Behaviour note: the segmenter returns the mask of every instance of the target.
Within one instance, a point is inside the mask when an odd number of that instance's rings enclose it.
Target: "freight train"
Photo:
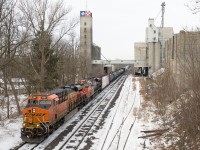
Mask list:
[[[95,77],[83,80],[82,80],[77,84],[71,84],[56,88],[50,91],[44,93],[38,94],[34,94],[28,97],[26,107],[22,110],[23,120],[23,126],[21,129],[21,137],[23,141],[31,143],[39,143],[42,141],[50,134],[62,124],[64,123],[65,117],[69,115],[74,109],[80,109],[92,99],[96,95],[103,89],[118,77],[123,74],[126,70],[126,68],[121,68],[116,71],[104,76],[100,77]]]

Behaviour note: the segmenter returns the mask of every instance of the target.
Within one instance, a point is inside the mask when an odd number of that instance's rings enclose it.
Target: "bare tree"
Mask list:
[[[0,66],[0,70],[3,72],[4,76],[4,80],[5,86],[4,84],[5,97],[8,101],[9,100],[8,95],[8,91],[7,86],[8,82],[11,85],[15,100],[18,110],[18,114],[21,114],[21,112],[18,100],[16,91],[11,79],[15,71],[15,69],[13,69],[15,62],[15,55],[19,55],[20,51],[19,47],[25,43],[26,41],[27,36],[26,32],[22,31],[19,24],[18,19],[17,13],[15,13],[15,7],[16,2],[11,0],[3,0],[5,1],[1,1],[1,12],[0,10],[1,19],[0,26],[1,24],[0,33],[1,42],[0,45],[0,61],[1,59]],[[8,106],[8,113],[9,111],[9,104]],[[9,118],[9,113],[7,114],[8,118]]]
[[[6,0],[1,0],[0,3],[0,36],[1,40],[0,45],[0,69],[2,69],[6,67],[8,63],[9,64],[12,61],[14,56],[15,56],[16,49],[13,51],[8,52],[8,48],[11,46],[8,41],[11,37],[11,36],[15,34],[16,32],[14,34],[9,31],[13,30],[13,24],[14,20],[12,19],[13,15],[13,10],[15,6],[15,2],[14,1]],[[9,57],[6,57],[6,56],[9,52]]]
[[[78,75],[78,68],[79,58],[79,54],[78,50],[79,42],[74,32],[72,33],[71,33],[68,41],[63,41],[59,42],[57,49],[59,50],[59,60],[57,70],[59,74],[59,82],[61,85],[70,83],[74,83],[77,81]]]
[[[199,122],[200,114],[200,100],[199,102],[200,96],[200,92],[199,94],[200,88],[200,50],[199,52],[200,46],[200,33],[197,29],[197,31],[185,31],[184,34],[184,42],[183,47],[179,54],[178,59],[178,61],[180,65],[180,71],[182,82],[183,82],[182,87],[184,87],[184,93],[187,97],[183,100],[183,102],[181,106],[182,108],[180,112],[181,116],[184,116],[181,118],[179,118],[180,127],[179,127],[184,133],[184,137],[182,137],[182,141],[179,141],[179,145],[182,149],[187,144],[190,148],[194,149],[198,149],[199,145],[199,141],[200,137],[198,133],[200,128],[200,120]]]
[[[173,114],[173,119],[168,122],[168,125],[175,128],[175,133],[177,133],[172,136],[176,135],[177,141],[171,148],[186,149],[198,149],[200,146],[199,140],[200,138],[199,134],[200,124],[199,117],[200,119],[200,92],[199,94],[200,88],[200,33],[197,29],[196,31],[183,31],[178,35],[176,37],[178,42],[176,44],[175,57],[176,61],[177,69],[175,70],[179,81],[173,82],[173,77],[170,71],[170,66],[168,69],[163,76],[163,77],[157,80],[157,87],[155,91],[156,98],[160,99],[162,104],[161,106],[162,108],[165,103],[164,108],[166,108],[168,100],[172,101],[176,109],[169,115],[170,119]],[[169,137],[167,139],[172,137],[169,134]]]
[[[29,28],[29,29],[30,34],[33,40],[37,37],[38,43],[38,50],[40,51],[41,55],[40,65],[39,70],[38,70],[34,64],[30,58],[30,60],[33,69],[35,73],[35,77],[39,80],[39,90],[42,91],[44,90],[44,84],[45,76],[47,76],[45,65],[49,59],[48,54],[49,53],[45,51],[45,47],[48,43],[47,39],[48,40],[47,36],[53,36],[53,41],[50,45],[51,50],[52,49],[56,48],[55,47],[64,36],[70,33],[70,31],[74,29],[78,22],[77,20],[73,20],[69,21],[67,17],[71,10],[70,8],[65,8],[65,6],[63,2],[63,0],[59,0],[54,3],[49,0],[21,0],[20,5],[20,9],[24,16],[24,20],[26,23],[26,27]],[[56,49],[55,52],[56,54]]]
[[[193,14],[198,14],[200,11],[200,0],[192,0],[185,5],[190,9]]]

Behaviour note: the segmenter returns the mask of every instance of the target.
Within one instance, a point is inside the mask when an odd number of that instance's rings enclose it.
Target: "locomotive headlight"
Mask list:
[[[35,108],[34,109],[33,107],[32,112],[35,113]]]
[[[40,127],[40,124],[35,125],[38,127]]]
[[[23,123],[23,127],[27,126],[26,125],[26,123]]]

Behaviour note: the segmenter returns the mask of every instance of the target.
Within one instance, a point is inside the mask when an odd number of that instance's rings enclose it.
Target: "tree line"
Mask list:
[[[19,116],[21,112],[16,90],[14,85],[12,82],[12,78],[19,78],[22,80],[28,94],[39,92],[54,88],[54,87],[69,83],[74,83],[78,76],[78,72],[82,69],[78,68],[80,59],[79,54],[79,41],[77,36],[75,33],[75,29],[80,21],[76,18],[69,17],[72,8],[66,5],[63,0],[56,0],[58,1],[48,0],[0,0],[0,72],[2,76],[3,82],[0,87],[4,89],[4,99],[2,99],[0,103],[7,102],[8,112],[8,119],[9,117],[9,102],[8,85],[10,85],[13,93],[18,110]]]

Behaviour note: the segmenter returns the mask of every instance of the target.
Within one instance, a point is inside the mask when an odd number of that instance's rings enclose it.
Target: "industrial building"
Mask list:
[[[188,81],[192,78],[197,80],[200,72],[198,72],[199,70],[200,65],[199,61],[200,53],[199,49],[200,47],[200,32],[198,31],[189,31],[191,32],[185,31],[180,31],[180,32],[176,34],[165,43],[166,47],[166,68],[171,74],[173,76],[174,80],[178,86],[183,88],[185,89],[189,88],[187,86],[191,87],[194,85],[190,85],[191,81]],[[196,82],[198,81],[194,81],[194,83]]]
[[[84,68],[85,73],[85,77],[89,77],[99,73],[103,70],[101,66],[97,65],[92,65],[92,60],[100,60],[101,58],[101,48],[93,43],[93,31],[92,20],[93,22],[92,16],[92,12],[88,11],[80,11],[80,59],[83,70]]]
[[[173,36],[173,28],[171,27],[166,27],[162,28],[160,27],[156,27],[154,24],[154,19],[150,18],[148,21],[148,26],[146,29],[146,35],[145,42],[135,43],[134,44],[135,52],[135,56],[134,60],[139,61],[143,60],[146,64],[148,67],[148,74],[150,75],[161,68],[163,68],[165,63],[165,49],[162,53],[162,39],[164,42],[166,41]]]

